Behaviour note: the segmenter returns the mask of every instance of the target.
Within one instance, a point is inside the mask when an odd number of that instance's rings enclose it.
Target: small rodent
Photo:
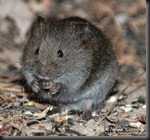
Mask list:
[[[92,116],[92,111],[98,109],[105,98],[112,88],[115,82],[118,72],[118,66],[117,62],[111,43],[102,31],[85,19],[78,17],[73,17],[62,19],[46,18],[38,17],[34,23],[30,31],[29,37],[24,49],[21,61],[22,69],[23,74],[28,84],[31,88],[35,97],[41,100],[46,101],[53,105],[55,105],[64,109],[66,108],[74,110],[83,110],[83,119],[89,120]]]

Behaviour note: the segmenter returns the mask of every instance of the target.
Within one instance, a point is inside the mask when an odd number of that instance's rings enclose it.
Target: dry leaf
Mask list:
[[[43,111],[39,113],[34,113],[34,116],[37,118],[34,118],[39,120],[44,118],[49,110],[53,110],[51,109],[54,107],[50,106],[48,107]]]
[[[35,103],[35,105],[38,109],[43,110],[45,110],[47,106],[43,104],[39,103]]]
[[[142,113],[138,115],[138,117],[139,121],[146,124],[146,113]]]

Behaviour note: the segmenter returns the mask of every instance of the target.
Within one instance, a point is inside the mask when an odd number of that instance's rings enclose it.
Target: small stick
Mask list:
[[[145,83],[140,83],[142,84],[138,85],[138,87],[134,89],[127,93],[128,94],[129,94],[133,93],[141,88],[141,87],[145,86]]]
[[[113,103],[111,107],[106,114],[103,119],[107,118],[105,117],[109,115],[110,115],[110,114],[114,108],[117,104],[120,96],[127,90],[130,85],[142,76],[145,72],[146,71],[143,72],[137,76],[137,77],[130,81],[130,82],[123,90],[119,92],[115,102]],[[141,87],[144,85],[140,86]],[[138,87],[138,89],[139,89],[139,88]]]

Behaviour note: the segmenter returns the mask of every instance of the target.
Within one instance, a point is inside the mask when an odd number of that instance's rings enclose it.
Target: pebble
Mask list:
[[[76,123],[74,122],[73,118],[68,118],[67,122],[68,120],[68,124],[73,125]]]
[[[130,106],[126,106],[128,105],[119,107],[121,109],[125,111],[125,112],[129,112],[132,111],[132,107]]]

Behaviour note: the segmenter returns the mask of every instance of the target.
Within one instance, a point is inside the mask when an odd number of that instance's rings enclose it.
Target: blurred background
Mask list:
[[[35,18],[39,15],[45,17],[57,17],[62,18],[72,16],[79,16],[87,19],[101,29],[109,37],[113,44],[114,50],[118,59],[120,66],[120,75],[127,79],[133,78],[136,74],[146,69],[146,1],[144,0],[107,0],[51,0],[0,0],[0,73],[2,73],[10,70],[14,70],[20,68],[19,59],[21,55],[21,51],[25,42],[26,38],[26,34],[29,28],[32,24]]]
[[[146,108],[145,104],[146,97],[146,0],[0,0],[0,105],[3,111],[2,105],[7,105],[7,103],[14,102],[13,98],[12,93],[19,97],[23,97],[26,92],[24,89],[25,85],[23,82],[21,73],[20,68],[20,58],[22,54],[22,50],[26,41],[27,36],[27,32],[34,20],[37,16],[48,17],[55,17],[62,18],[72,16],[79,16],[85,18],[91,22],[103,31],[111,41],[116,55],[119,63],[119,67],[120,71],[118,78],[118,82],[117,93],[123,90],[134,78],[139,78],[132,82],[128,89],[124,94],[121,101],[116,105],[124,107],[126,104],[130,104],[134,107],[127,111],[131,113],[121,114],[120,111],[118,116],[131,118],[135,116],[137,117],[139,112],[144,112],[146,117]],[[146,132],[146,128],[144,124],[144,128],[143,132]],[[145,72],[142,76],[139,77],[139,74],[143,73]],[[15,106],[12,104],[12,108]],[[10,110],[8,107],[8,113]],[[142,104],[144,106],[139,106]]]

